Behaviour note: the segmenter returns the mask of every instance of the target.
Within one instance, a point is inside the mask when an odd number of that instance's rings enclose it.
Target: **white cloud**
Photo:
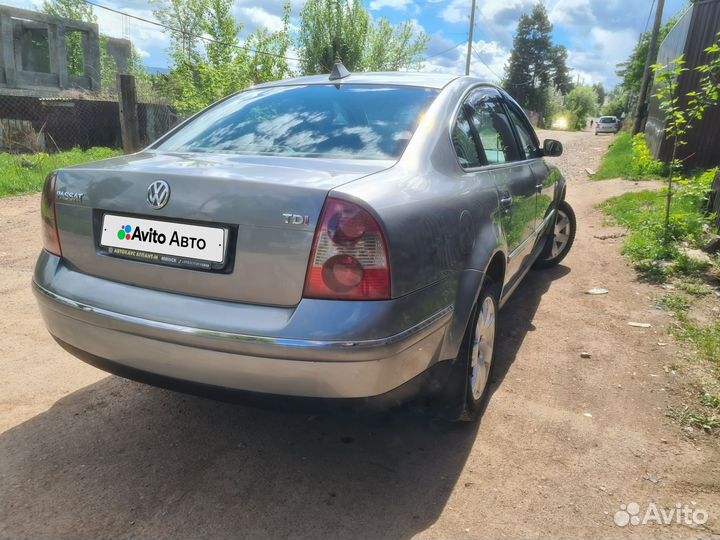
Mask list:
[[[435,34],[431,38],[423,71],[447,73],[459,75],[464,75],[467,55],[467,44],[461,44],[452,46],[453,42],[445,38],[440,34]],[[505,64],[509,56],[509,51],[497,42],[490,42],[479,40],[474,42],[474,50],[471,55],[470,74],[477,77],[485,79],[491,82],[498,83],[503,74]]]
[[[260,7],[239,7],[236,11],[239,16],[238,19],[242,22],[249,21],[253,27],[261,27],[273,32],[283,29],[283,24],[281,16],[271,13]]]
[[[406,10],[408,6],[414,4],[413,0],[372,0],[369,4],[370,9],[376,11],[386,8],[390,9],[394,9],[404,11]]]
[[[585,27],[597,25],[597,19],[593,11],[590,0],[558,0],[555,4],[549,11],[549,19],[555,24],[573,27]]]
[[[615,72],[616,65],[626,60],[636,43],[638,35],[633,30],[627,29],[610,30],[599,27],[593,27],[586,38],[588,48],[582,50],[575,48],[569,49],[568,65],[588,83],[603,83],[606,87],[610,87],[617,83]]]

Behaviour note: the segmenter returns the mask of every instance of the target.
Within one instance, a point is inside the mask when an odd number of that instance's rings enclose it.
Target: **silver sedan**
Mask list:
[[[211,106],[137,154],[60,170],[48,176],[42,196],[43,247],[32,282],[47,328],[60,345],[78,357],[111,373],[161,386],[208,393],[233,392],[393,404],[422,393],[449,419],[476,418],[489,385],[499,310],[531,268],[556,266],[570,250],[575,234],[575,215],[565,200],[566,183],[557,168],[543,158],[561,154],[561,143],[548,139],[541,145],[524,112],[504,90],[470,77],[403,73],[348,74],[339,68],[333,74],[282,81],[251,88]]]

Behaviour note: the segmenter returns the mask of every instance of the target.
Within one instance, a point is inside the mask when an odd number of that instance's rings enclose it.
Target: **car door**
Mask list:
[[[536,217],[536,183],[532,172],[517,144],[514,132],[498,91],[491,88],[481,88],[471,93],[466,102],[466,111],[471,117],[471,123],[480,155],[484,164],[478,174],[493,181],[498,191],[500,203],[498,220],[506,238],[508,249],[507,278],[511,279],[521,272],[528,263],[532,249]]]
[[[519,106],[513,100],[505,98],[505,102],[510,119],[516,132],[521,151],[531,170],[535,179],[537,193],[535,217],[535,228],[538,234],[544,231],[546,225],[545,221],[553,207],[556,185],[560,178],[559,170],[549,167],[543,158],[543,154],[537,135]]]

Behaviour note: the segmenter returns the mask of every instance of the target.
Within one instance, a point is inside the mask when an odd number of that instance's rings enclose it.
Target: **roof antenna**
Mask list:
[[[343,64],[338,60],[334,65],[330,74],[329,80],[336,80],[345,78],[351,75],[351,74]]]

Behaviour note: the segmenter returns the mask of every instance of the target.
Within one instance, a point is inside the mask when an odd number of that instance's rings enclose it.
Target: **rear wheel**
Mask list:
[[[572,208],[566,201],[562,201],[558,206],[556,220],[552,235],[548,236],[547,243],[543,251],[540,256],[534,264],[534,268],[538,269],[549,268],[556,266],[567,256],[574,242],[577,227],[575,214]]]
[[[466,366],[465,375],[466,381],[464,385],[464,402],[462,412],[458,420],[463,421],[472,421],[480,416],[489,389],[494,355],[498,310],[499,286],[494,284],[488,284],[481,292],[472,318],[468,327],[458,360]]]

